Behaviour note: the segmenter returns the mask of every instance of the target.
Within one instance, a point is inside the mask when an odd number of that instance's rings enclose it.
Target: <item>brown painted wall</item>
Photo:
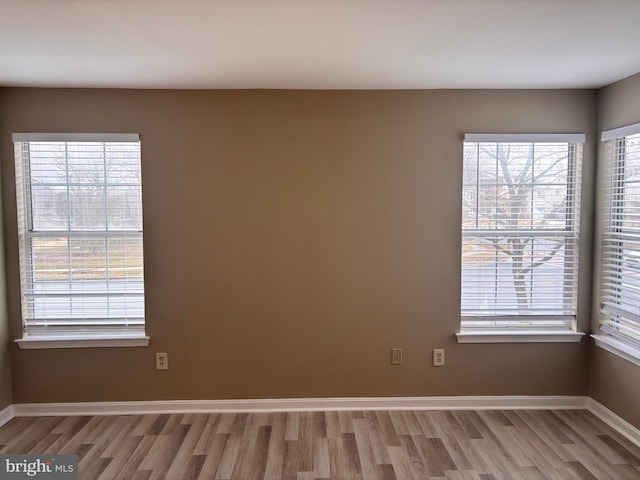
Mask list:
[[[164,91],[4,89],[0,111],[3,123],[1,134],[9,308],[12,338],[20,335],[19,289],[11,132],[139,132],[142,137],[147,316],[151,347],[23,351],[12,346],[15,402],[361,396],[482,395],[582,395],[586,393],[588,344],[458,345],[453,337],[459,322],[462,137],[463,132],[586,132],[584,184],[592,185],[596,93],[592,91]],[[580,316],[580,329],[588,329],[590,313],[591,191],[587,188],[583,210]],[[446,347],[446,368],[431,368],[431,348]],[[154,352],[169,352],[170,371],[154,371]],[[390,347],[404,347],[404,366],[395,367],[389,364]]]
[[[3,249],[4,241],[3,228],[0,224],[0,409],[3,409],[12,403],[12,392],[10,363],[9,344],[9,329],[7,311],[6,293],[4,248]],[[2,118],[0,114],[0,131],[2,127]],[[0,88],[0,109],[2,92]],[[0,161],[4,160],[0,152]],[[0,197],[0,206],[2,201]]]
[[[10,348],[9,327],[8,322],[4,268],[4,261],[2,233],[2,228],[0,225],[0,410],[13,403],[12,388],[12,378],[10,364]]]
[[[591,354],[589,386],[589,395],[625,419],[636,427],[640,428],[640,367],[593,345]],[[598,96],[598,132],[631,124],[640,123],[640,73],[601,89]],[[594,321],[593,330],[597,330],[597,305],[594,305]],[[594,302],[597,302],[597,295],[594,295]],[[600,154],[602,159],[602,150],[600,146]]]

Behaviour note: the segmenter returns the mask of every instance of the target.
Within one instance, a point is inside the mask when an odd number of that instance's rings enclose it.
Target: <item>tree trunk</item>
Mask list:
[[[528,308],[529,304],[526,290],[525,275],[523,272],[523,261],[524,245],[520,243],[520,240],[513,239],[512,272],[519,312],[522,314]]]

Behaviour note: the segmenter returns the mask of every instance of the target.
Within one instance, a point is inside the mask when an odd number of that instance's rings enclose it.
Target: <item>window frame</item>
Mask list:
[[[577,331],[576,313],[578,290],[578,279],[577,272],[579,260],[579,229],[580,213],[581,149],[576,148],[585,142],[585,134],[465,134],[463,146],[467,143],[567,143],[569,150],[568,179],[571,183],[566,184],[567,191],[572,191],[567,204],[567,222],[572,221],[572,228],[565,236],[575,242],[572,272],[574,278],[572,288],[574,290],[575,302],[574,310],[571,315],[462,315],[462,283],[463,277],[461,264],[461,314],[460,329],[456,334],[458,343],[494,343],[579,342],[585,334]],[[464,245],[465,233],[470,236],[474,236],[473,230],[466,231],[462,224],[461,229],[461,246]],[[461,199],[467,187],[463,180]],[[482,229],[478,229],[478,235],[482,233]],[[479,322],[488,322],[481,326]],[[493,230],[494,235],[500,230]]]
[[[43,238],[56,234],[67,237],[69,244],[72,238],[86,239],[86,230],[73,231],[70,223],[67,231],[58,230],[34,229],[31,163],[32,159],[29,150],[25,156],[17,150],[33,142],[55,142],[78,143],[87,142],[107,144],[113,142],[121,143],[128,142],[140,144],[140,134],[68,133],[14,133],[12,139],[14,144],[16,173],[17,222],[19,245],[20,287],[21,299],[22,337],[15,340],[21,349],[148,346],[150,338],[146,333],[146,321],[143,313],[142,324],[137,327],[124,328],[116,323],[114,326],[103,325],[94,327],[86,323],[76,328],[68,327],[52,331],[29,331],[27,322],[25,285],[35,285],[32,238]],[[97,239],[117,235],[139,237],[143,245],[143,227],[134,231],[110,231],[105,223],[105,228],[94,232]],[[143,281],[142,302],[145,302],[143,269]],[[69,317],[69,324],[73,323],[74,317]],[[70,183],[68,177],[65,184],[69,188]],[[107,286],[105,297],[110,297]],[[106,176],[104,181],[106,189],[108,185]],[[140,164],[140,175],[142,175],[142,165]],[[70,204],[65,207],[70,211]],[[64,161],[68,161],[67,153]],[[105,250],[108,259],[109,252]],[[23,277],[29,275],[29,280]]]
[[[635,314],[617,306],[614,302],[609,303],[605,302],[605,290],[611,287],[611,277],[604,273],[607,267],[616,266],[619,286],[625,283],[623,246],[619,245],[613,249],[605,248],[605,237],[609,236],[608,242],[615,244],[624,242],[624,238],[636,235],[640,242],[640,228],[634,232],[632,227],[625,228],[622,224],[626,201],[624,171],[628,164],[628,137],[640,135],[640,124],[635,124],[602,132],[603,152],[603,159],[599,182],[600,189],[597,208],[601,219],[596,226],[599,230],[597,255],[598,276],[597,295],[598,302],[595,311],[598,328],[596,333],[592,335],[597,346],[630,362],[640,366],[640,339],[635,338],[630,334],[625,334],[622,329],[616,328],[615,323],[623,317],[631,315],[631,319],[624,322],[633,324],[635,329],[640,331],[640,312]],[[640,166],[640,159],[635,162]],[[640,251],[640,248],[632,250]]]

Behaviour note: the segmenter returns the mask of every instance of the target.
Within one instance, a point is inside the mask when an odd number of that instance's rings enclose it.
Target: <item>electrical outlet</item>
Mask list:
[[[391,364],[394,365],[401,365],[402,363],[402,358],[403,352],[401,348],[392,348],[391,351]]]
[[[156,353],[156,369],[159,370],[168,370],[169,366],[168,365],[168,354],[166,353]]]
[[[445,350],[443,349],[434,349],[433,352],[433,366],[437,366],[436,367],[445,365]]]

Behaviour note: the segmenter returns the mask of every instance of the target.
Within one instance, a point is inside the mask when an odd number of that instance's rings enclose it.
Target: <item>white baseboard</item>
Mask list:
[[[600,403],[592,398],[584,396],[451,396],[449,397],[388,397],[292,399],[205,400],[142,401],[122,402],[89,402],[65,403],[13,404],[0,411],[0,428],[15,417],[40,416],[115,415],[140,414],[265,412],[308,411],[416,410],[443,410],[546,409],[586,409],[640,448],[640,430],[629,423]]]
[[[213,413],[315,411],[410,410],[454,410],[465,409],[470,410],[503,409],[586,409],[589,404],[589,398],[584,396],[451,396],[449,397],[376,397],[354,398],[326,398],[306,399],[302,398],[282,399],[215,400],[134,401],[130,402],[92,402],[68,403],[14,404],[13,409],[14,416],[99,415],[153,414],[178,413]]]
[[[46,403],[18,404],[11,405],[0,411],[0,428],[15,417],[44,416],[115,415],[141,414],[271,412],[395,410],[507,410],[522,409],[526,410],[541,409],[586,409],[636,445],[640,447],[640,430],[629,423],[593,398],[582,396],[450,396],[448,397],[375,397],[353,398],[316,398],[221,400],[187,400],[112,402]]]
[[[588,410],[605,423],[639,447],[640,447],[640,430],[629,423],[612,411],[594,399],[589,397]]]
[[[13,406],[14,405],[10,405],[0,411],[0,427],[1,427],[7,423],[15,417]]]

